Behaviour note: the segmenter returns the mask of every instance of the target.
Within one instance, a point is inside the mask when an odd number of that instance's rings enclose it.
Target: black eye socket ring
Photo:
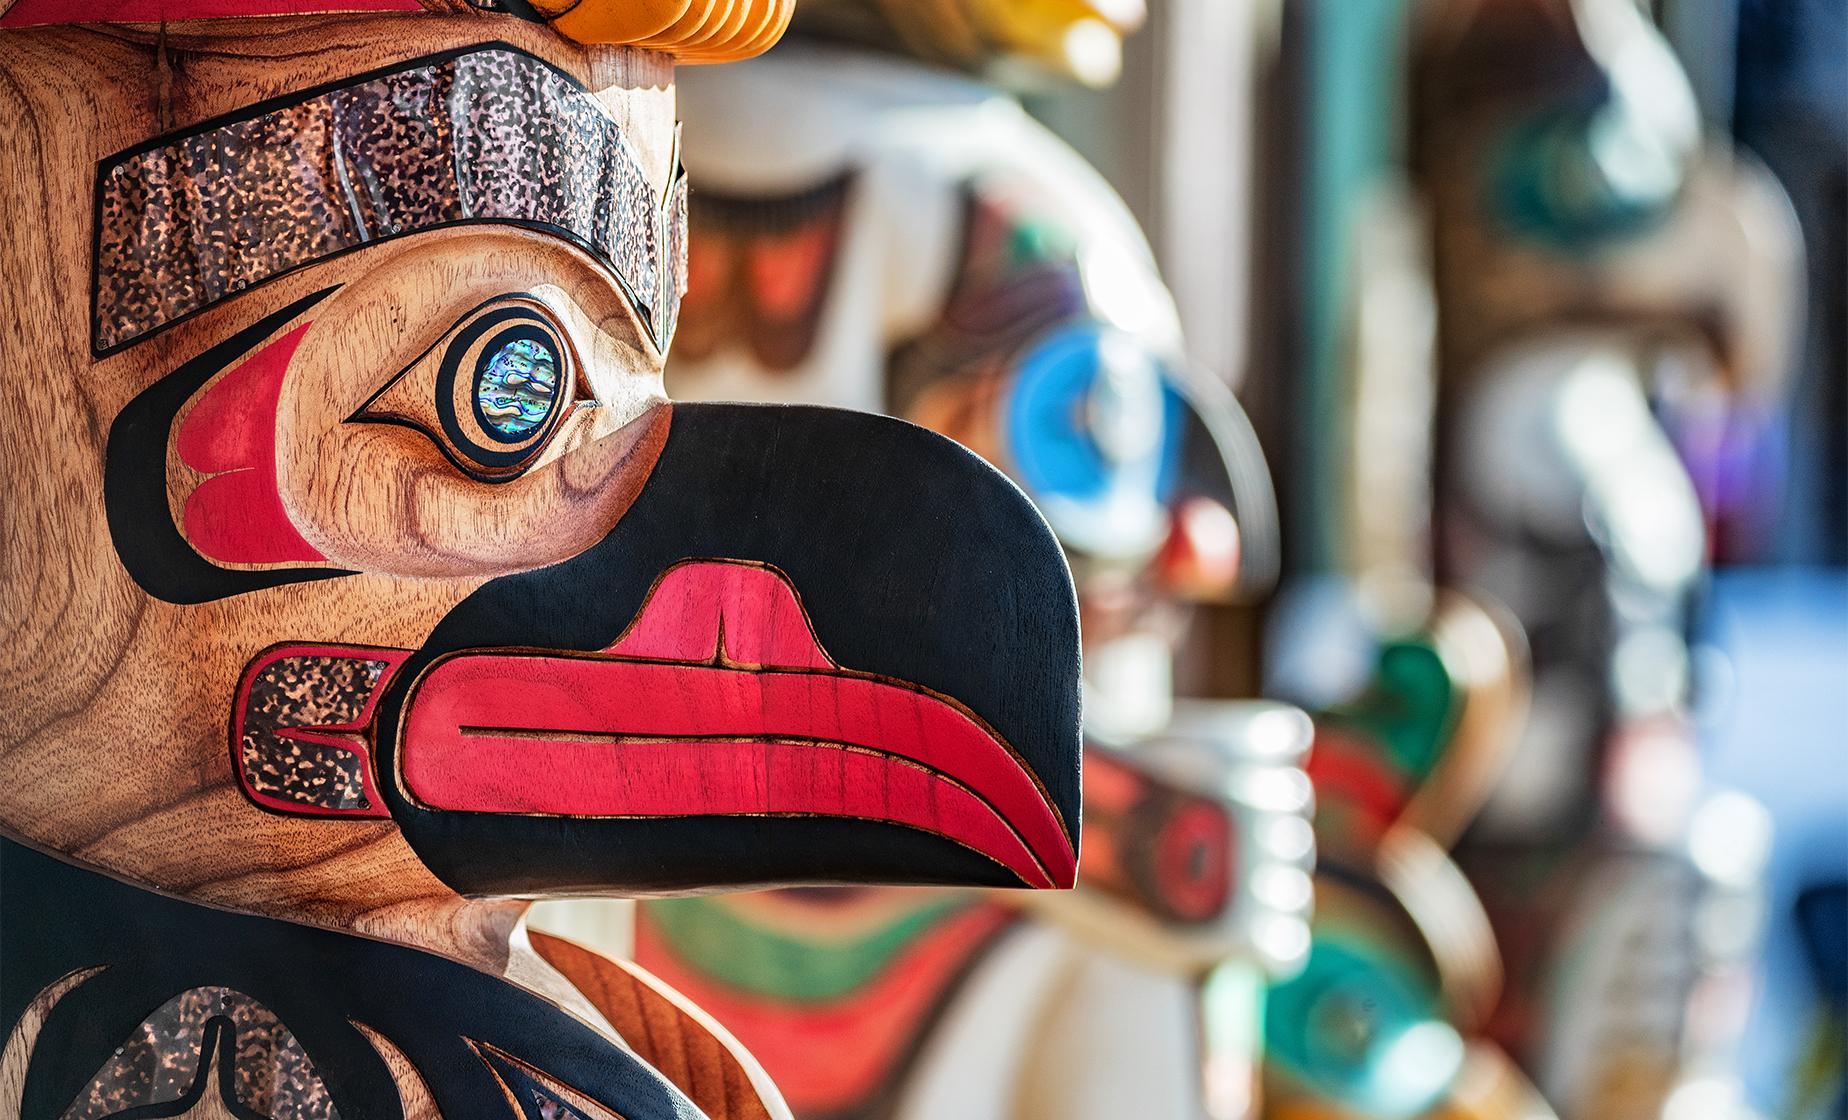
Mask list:
[[[526,308],[512,307],[484,314],[455,335],[444,352],[435,386],[437,416],[451,445],[481,468],[491,471],[507,471],[527,461],[545,441],[565,411],[564,398],[568,375],[556,334],[542,316]],[[500,435],[484,414],[473,384],[481,372],[481,362],[489,360],[505,346],[521,340],[537,341],[552,355],[557,369],[558,382],[551,410],[538,429],[518,435]],[[476,430],[496,443],[521,444],[513,449],[485,446],[465,432],[456,411],[457,378],[468,376]],[[477,341],[498,330],[465,372],[465,360]]]

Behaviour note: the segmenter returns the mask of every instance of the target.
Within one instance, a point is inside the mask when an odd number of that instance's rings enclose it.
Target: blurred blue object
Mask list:
[[[1037,343],[1019,360],[1006,411],[1008,449],[1017,465],[1020,481],[1065,543],[1102,555],[1125,551],[1146,555],[1146,540],[1157,540],[1166,527],[1164,504],[1173,490],[1186,440],[1186,404],[1173,383],[1173,378],[1143,343],[1125,333],[1086,322],[1059,329]]]
[[[1838,1014],[1848,1009],[1848,880],[1837,880],[1805,889],[1799,896],[1796,909],[1799,926],[1826,1003]]]
[[[1769,1115],[1779,1115],[1788,1102],[1813,1028],[1824,1011],[1820,978],[1798,925],[1797,898],[1805,888],[1848,877],[1848,570],[1735,569],[1716,576],[1703,638],[1724,657],[1711,711],[1702,728],[1710,781],[1752,794],[1771,811],[1777,827],[1767,880],[1769,924],[1762,982],[1740,1056],[1749,1101]]]
[[[1814,1018],[1810,1042],[1789,1096],[1791,1102],[1784,1114],[1794,1120],[1812,1116],[1834,1120],[1848,1120],[1848,1014],[1848,880],[1837,880],[1805,888],[1798,897],[1795,916],[1820,989],[1820,1013]]]

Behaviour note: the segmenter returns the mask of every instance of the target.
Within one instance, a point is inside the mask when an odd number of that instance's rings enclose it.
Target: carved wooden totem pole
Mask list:
[[[1493,787],[1525,717],[1527,678],[1518,636],[1482,605],[1446,592],[1421,633],[1383,644],[1371,683],[1354,701],[1318,715],[1308,769],[1315,791],[1318,853],[1313,944],[1303,971],[1272,989],[1266,1013],[1266,1116],[1279,1120],[1547,1120],[1553,1114],[1501,1050],[1480,1037],[1499,992],[1501,965],[1486,913],[1468,881],[1447,854]]]
[[[1781,376],[1797,256],[1789,206],[1762,169],[1701,138],[1692,90],[1649,18],[1628,0],[1523,0],[1504,4],[1436,3],[1425,15],[1413,64],[1412,165],[1431,214],[1439,376],[1438,543],[1440,575],[1509,603],[1529,636],[1534,664],[1533,720],[1463,859],[1487,897],[1510,967],[1510,993],[1493,1026],[1568,1118],[1658,1117],[1679,1082],[1712,1073],[1742,1019],[1739,966],[1753,935],[1724,897],[1752,887],[1757,814],[1736,795],[1705,803],[1688,710],[1693,678],[1688,632],[1706,561],[1702,505],[1656,414],[1751,395]],[[1719,827],[1725,866],[1687,854]]]
[[[1228,393],[1186,372],[1176,314],[1133,219],[1096,173],[992,86],[885,53],[790,42],[763,61],[696,74],[683,88],[690,167],[705,187],[693,198],[689,301],[669,382],[678,395],[815,402],[882,409],[953,436],[1005,470],[1044,512],[1074,566],[1086,649],[1085,877],[1060,907],[1026,907],[976,892],[806,891],[647,903],[641,908],[637,957],[711,1008],[772,1071],[800,1117],[958,1118],[1246,1115],[1251,1099],[1258,996],[1266,970],[1295,963],[1305,948],[1311,837],[1300,758],[1309,730],[1303,714],[1278,704],[1174,705],[1172,650],[1190,601],[1263,593],[1276,559],[1268,480]],[[926,58],[949,57],[951,16],[979,25],[1006,5],[815,5],[808,28],[886,38],[936,29]]]
[[[5,476],[0,753],[0,1117],[53,1120],[187,1116],[274,1120],[636,1120],[788,1114],[759,1069],[687,1003],[633,969],[521,929],[522,898],[569,893],[683,893],[741,885],[898,882],[1063,888],[1074,881],[1079,807],[1078,612],[1059,544],[1014,485],[948,439],[884,418],[834,410],[670,403],[660,377],[684,285],[687,189],[678,164],[673,64],[755,54],[779,35],[790,5],[774,0],[584,0],[574,5],[393,0],[0,0],[0,308]]]

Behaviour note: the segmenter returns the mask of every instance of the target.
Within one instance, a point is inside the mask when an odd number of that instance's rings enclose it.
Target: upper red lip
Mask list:
[[[398,764],[406,794],[432,809],[573,816],[818,815],[880,820],[937,833],[997,860],[1033,887],[1072,886],[1077,857],[1067,832],[1033,774],[997,734],[960,705],[921,686],[839,668],[818,646],[793,586],[773,568],[734,561],[692,561],[675,566],[658,581],[628,631],[606,650],[592,654],[515,650],[465,651],[437,661],[415,685],[408,704]]]

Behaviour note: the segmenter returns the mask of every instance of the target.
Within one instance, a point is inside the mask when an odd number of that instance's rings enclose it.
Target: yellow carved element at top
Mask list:
[[[769,48],[781,37],[793,14],[795,0],[577,0],[538,5],[559,32],[578,42],[631,45],[671,53],[681,63],[722,62],[751,57]]]
[[[1115,80],[1121,67],[1121,38],[1139,27],[1147,14],[1143,0],[971,0],[971,15],[981,27],[984,37],[1012,52],[1039,60],[1042,64],[1092,85],[1107,85]]]

